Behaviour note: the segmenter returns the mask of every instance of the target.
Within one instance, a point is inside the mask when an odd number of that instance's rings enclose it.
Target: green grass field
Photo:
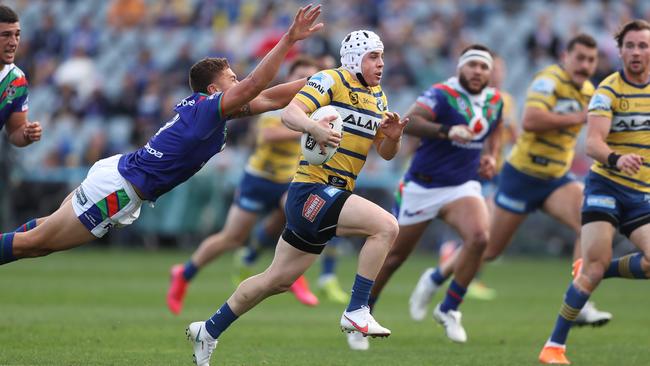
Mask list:
[[[177,318],[168,313],[165,304],[169,265],[187,258],[188,252],[111,251],[82,249],[0,267],[0,365],[191,365],[191,347],[183,335],[188,322],[206,319],[220,306],[233,289],[230,278],[232,257],[224,258],[203,271],[192,284],[183,314]],[[351,352],[337,324],[344,306],[323,302],[315,309],[298,304],[291,295],[283,294],[268,300],[236,322],[222,337],[213,357],[214,365],[535,365],[537,355],[551,329],[569,278],[569,261],[507,258],[486,268],[483,279],[498,290],[498,299],[488,302],[468,300],[462,306],[469,342],[464,345],[451,344],[432,319],[418,324],[409,319],[407,305],[408,297],[420,273],[432,261],[427,254],[414,257],[402,268],[389,285],[375,312],[379,321],[394,332],[388,339],[372,340],[370,352]],[[610,280],[601,287],[595,297],[599,307],[614,313],[614,320],[604,328],[576,328],[570,335],[568,354],[574,365],[650,365],[648,303],[650,299],[647,284],[642,281]],[[350,288],[356,259],[344,258],[337,270],[345,288]],[[318,271],[316,264],[307,275],[314,284]]]

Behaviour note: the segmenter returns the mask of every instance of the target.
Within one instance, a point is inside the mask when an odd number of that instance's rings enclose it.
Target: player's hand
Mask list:
[[[576,125],[583,124],[587,122],[588,108],[587,110],[586,108],[581,111],[572,113],[571,115],[572,115],[574,123],[572,124]]]
[[[643,163],[643,158],[636,154],[631,153],[629,154],[625,154],[620,157],[617,162],[616,167],[621,171],[629,175],[635,175],[639,170]]]
[[[453,125],[450,129],[448,134],[448,138],[453,141],[461,143],[466,143],[471,141],[474,137],[474,133],[470,130],[468,126],[464,125]]]
[[[42,133],[42,128],[39,122],[35,121],[36,122],[26,122],[25,126],[23,130],[23,136],[25,140],[31,143],[32,142],[40,141]]]
[[[479,170],[479,176],[485,179],[489,180],[493,178],[496,174],[496,158],[491,155],[482,155],[480,159]]]
[[[322,151],[325,151],[325,146],[336,147],[340,144],[341,138],[341,134],[331,128],[331,124],[329,123],[339,118],[333,115],[324,117],[317,121],[313,125],[308,132],[314,138],[321,148]]]
[[[315,20],[317,19],[321,12],[321,6],[320,4],[314,7],[311,3],[307,6],[300,8],[296,15],[292,24],[287,32],[288,42],[293,43],[306,38],[319,30],[324,26],[323,23],[318,23],[314,25]]]
[[[387,138],[395,141],[399,141],[408,122],[410,118],[400,119],[399,113],[391,112],[386,112],[383,116],[380,126],[381,131]]]

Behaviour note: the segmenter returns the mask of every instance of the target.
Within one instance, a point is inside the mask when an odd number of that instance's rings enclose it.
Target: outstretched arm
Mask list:
[[[313,25],[320,14],[321,10],[321,5],[314,7],[311,4],[300,9],[296,15],[294,21],[287,32],[282,37],[278,44],[267,54],[253,71],[242,81],[225,92],[222,97],[221,104],[224,115],[229,115],[238,113],[242,108],[256,97],[273,80],[289,50],[297,41],[304,39],[322,28],[324,24],[320,23]]]
[[[10,116],[6,124],[6,132],[10,141],[14,146],[23,147],[28,145],[41,139],[42,129],[39,122],[29,122],[27,119],[27,112],[13,112]]]
[[[238,118],[250,115],[257,115],[269,111],[281,109],[287,106],[292,99],[305,84],[307,79],[303,78],[298,80],[278,85],[264,90],[256,97],[251,101],[240,108],[238,112],[231,115],[230,118]]]

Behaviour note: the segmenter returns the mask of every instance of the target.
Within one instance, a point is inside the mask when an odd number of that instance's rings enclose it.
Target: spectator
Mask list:
[[[63,46],[63,36],[60,31],[56,27],[54,17],[51,13],[47,12],[43,17],[39,28],[35,31],[33,39],[31,41],[31,46],[35,51],[34,57],[38,58],[51,56],[58,57],[62,56]]]
[[[94,60],[87,55],[85,48],[78,47],[73,51],[73,55],[59,66],[55,72],[54,79],[57,85],[62,86],[72,86],[76,91],[82,103],[86,101],[99,84],[99,79]]]
[[[556,60],[559,59],[559,50],[561,46],[561,42],[559,37],[552,28],[549,15],[545,13],[539,15],[537,24],[528,36],[526,43],[526,49],[528,53],[529,61],[537,67],[540,63],[548,59]]]
[[[107,17],[107,23],[112,27],[118,30],[128,29],[143,24],[146,13],[146,5],[144,0],[112,0],[108,8]]]

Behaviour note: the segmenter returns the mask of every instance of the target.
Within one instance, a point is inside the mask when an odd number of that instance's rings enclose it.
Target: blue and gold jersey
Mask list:
[[[300,165],[293,181],[307,183],[322,183],[350,191],[354,189],[356,179],[364,164],[368,153],[374,142],[384,137],[379,128],[382,119],[383,113],[387,111],[387,100],[380,86],[366,88],[345,69],[340,68],[322,71],[312,76],[295,98],[306,105],[311,113],[324,105],[330,105],[336,108],[343,121],[342,139],[338,150],[328,162],[319,166],[311,165],[301,156]]]
[[[650,83],[643,85],[634,84],[627,81],[622,70],[609,76],[600,83],[589,105],[589,114],[610,118],[612,123],[606,142],[616,153],[621,154],[634,153],[642,156],[645,162],[637,174],[630,176],[622,172],[610,168],[596,161],[592,166],[591,170],[615,182],[642,192],[650,192],[650,168],[647,164],[650,160]]]
[[[264,113],[260,116],[257,123],[257,128],[256,147],[254,152],[250,157],[246,169],[251,174],[279,183],[285,183],[290,182],[297,169],[300,155],[300,142],[299,138],[291,140],[277,141],[272,143],[266,142],[263,138],[264,130],[267,129],[280,127],[285,128],[281,121],[281,110]]]
[[[509,163],[522,172],[544,179],[558,178],[566,174],[570,168],[574,155],[574,150],[577,138],[583,126],[578,124],[570,127],[538,132],[524,131],[517,141],[508,159]],[[566,114],[584,110],[594,92],[593,84],[587,80],[579,89],[572,83],[569,76],[560,65],[551,65],[537,74],[529,89],[525,106],[537,108],[555,113]]]

